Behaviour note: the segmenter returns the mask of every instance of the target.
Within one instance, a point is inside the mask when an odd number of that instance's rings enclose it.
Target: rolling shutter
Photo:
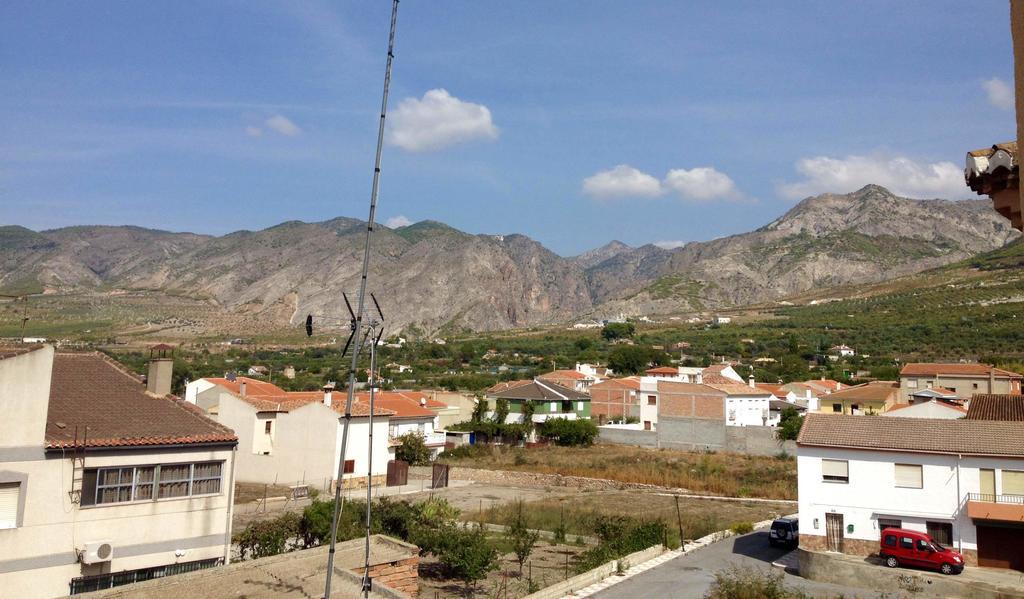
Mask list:
[[[1002,495],[1024,495],[1024,471],[1016,471],[1002,470]]]
[[[17,521],[20,492],[20,483],[0,483],[0,529],[13,528],[17,527]]]
[[[843,481],[848,481],[848,462],[844,460],[836,460],[822,459],[822,475],[824,480]]]
[[[900,464],[895,464],[895,484],[897,487],[916,488],[923,488],[922,465]]]

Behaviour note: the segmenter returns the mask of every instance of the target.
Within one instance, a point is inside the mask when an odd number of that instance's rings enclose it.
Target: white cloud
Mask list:
[[[413,221],[403,215],[398,215],[390,218],[385,221],[385,226],[391,229],[394,229],[408,226],[414,223]]]
[[[263,132],[261,128],[254,126],[247,126],[245,129],[246,134],[251,137],[258,137],[262,136]]]
[[[715,199],[738,199],[742,197],[733,180],[725,174],[711,167],[697,167],[690,169],[674,169],[669,171],[665,178],[664,184],[666,189],[677,192],[684,199],[705,201]]]
[[[803,181],[781,184],[778,189],[781,195],[795,199],[823,193],[849,193],[869,184],[877,184],[887,188],[898,195],[915,198],[960,198],[971,195],[965,185],[962,169],[953,163],[947,161],[928,163],[916,161],[904,156],[894,156],[878,153],[870,156],[851,155],[844,158],[822,156],[799,159],[795,165],[796,171],[805,177]]]
[[[478,140],[492,140],[498,138],[499,130],[493,123],[490,110],[486,106],[460,100],[443,89],[433,89],[426,92],[421,99],[411,97],[403,100],[391,115],[387,137],[388,143],[412,152],[437,150],[455,144]]]
[[[582,189],[584,194],[597,199],[607,199],[629,197],[655,197],[662,193],[661,183],[654,177],[635,168],[627,165],[621,164],[609,170],[599,172],[583,180]]]
[[[265,125],[270,129],[282,135],[293,137],[298,135],[303,132],[297,125],[285,116],[279,114],[271,117],[265,121]]]
[[[677,240],[664,240],[660,241],[653,242],[653,245],[663,249],[670,250],[680,248],[687,244],[685,241]]]
[[[997,77],[982,82],[982,86],[987,94],[989,103],[998,108],[1006,110],[1012,110],[1015,105],[1014,89],[1008,83]]]

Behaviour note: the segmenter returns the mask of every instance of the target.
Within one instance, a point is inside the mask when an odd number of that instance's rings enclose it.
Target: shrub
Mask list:
[[[443,566],[451,575],[464,583],[467,593],[474,589],[478,581],[486,578],[488,573],[498,568],[498,552],[490,543],[482,529],[463,529],[452,526],[436,530],[435,539],[439,540],[431,552],[435,554]]]
[[[395,456],[397,460],[405,461],[411,465],[418,466],[429,464],[430,458],[430,451],[426,446],[424,436],[418,432],[408,432],[399,437],[400,444],[395,450]]]
[[[809,599],[810,596],[799,590],[786,587],[783,581],[783,574],[776,572],[767,572],[761,569],[734,566],[715,573],[715,579],[705,596],[705,599]]]
[[[753,531],[753,525],[748,522],[740,522],[733,525],[731,529],[735,534],[740,535],[749,533]]]
[[[576,566],[577,572],[585,572],[607,562],[662,543],[667,535],[667,528],[663,521],[657,520],[652,521],[640,520],[626,516],[613,516],[601,515],[595,519],[593,530],[599,541],[598,545],[582,553]]]
[[[296,513],[287,512],[278,517],[271,519],[257,521],[250,524],[242,531],[234,535],[234,543],[238,545],[242,559],[255,559],[279,554],[297,548],[300,544],[300,518]]]
[[[592,445],[598,434],[597,424],[590,420],[570,420],[562,418],[550,418],[538,424],[537,429],[538,433],[541,437],[555,441],[556,444],[566,446],[587,446]]]
[[[777,438],[781,440],[795,440],[799,434],[804,418],[795,408],[787,407],[782,412],[779,424],[776,431]]]
[[[303,539],[304,546],[311,547],[330,542],[330,531],[333,515],[334,501],[323,501],[314,499],[312,503],[304,509],[299,524],[299,532]],[[343,502],[342,512],[340,513],[337,534],[337,540],[342,541],[360,537],[365,531],[365,503],[360,501],[348,500]]]
[[[608,323],[603,328],[601,334],[604,339],[609,341],[621,338],[625,338],[632,337],[635,333],[635,325],[632,323]]]

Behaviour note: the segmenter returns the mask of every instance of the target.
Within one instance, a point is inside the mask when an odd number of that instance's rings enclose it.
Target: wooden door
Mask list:
[[[396,460],[388,461],[386,482],[387,486],[397,486],[406,485],[408,481],[408,472],[409,466],[407,462]]]
[[[980,469],[980,492],[982,495],[984,501],[995,501],[995,471],[992,469]]]
[[[983,567],[1006,568],[1017,570],[1024,570],[1024,552],[1021,548],[1021,540],[1024,536],[1024,527],[1010,526],[995,526],[979,525],[977,529],[978,551],[978,565]]]
[[[826,533],[828,550],[834,552],[843,552],[843,540],[844,536],[843,525],[843,515],[834,513],[826,513]]]
[[[449,468],[448,464],[440,464],[434,463],[432,470],[432,481],[431,488],[444,488],[448,486]]]

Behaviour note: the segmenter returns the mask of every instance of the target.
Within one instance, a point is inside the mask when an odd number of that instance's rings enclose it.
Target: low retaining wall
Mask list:
[[[557,599],[599,582],[619,571],[620,567],[624,569],[640,564],[665,553],[666,548],[661,545],[652,547],[606,563],[594,569],[550,586],[535,593],[529,595],[524,599]]]
[[[493,470],[459,467],[452,466],[449,477],[452,480],[467,480],[484,483],[533,487],[571,487],[592,490],[647,489],[663,490],[666,488],[655,485],[639,483],[629,483],[605,479],[519,471]]]
[[[964,578],[923,571],[900,568],[891,569],[883,566],[879,560],[872,558],[858,558],[844,555],[813,551],[809,551],[801,547],[797,551],[800,576],[812,580],[833,584],[865,588],[889,593],[903,591],[910,593],[922,593],[922,596],[973,599],[1024,599],[1024,588],[988,583],[975,578]]]

